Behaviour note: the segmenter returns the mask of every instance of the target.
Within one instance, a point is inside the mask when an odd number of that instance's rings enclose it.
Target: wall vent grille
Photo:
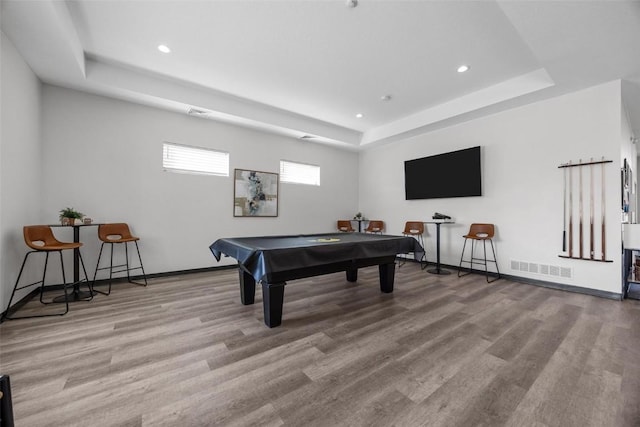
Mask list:
[[[510,261],[511,270],[528,272],[540,275],[546,275],[567,278],[572,278],[572,268],[546,264],[545,264],[514,260]]]

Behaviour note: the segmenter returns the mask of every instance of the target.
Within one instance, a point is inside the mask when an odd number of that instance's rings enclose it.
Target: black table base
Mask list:
[[[94,294],[90,292],[77,290],[74,290],[68,294],[68,301],[82,301],[91,299]],[[53,298],[53,302],[58,303],[65,303],[66,301],[65,295],[60,295],[60,296]]]
[[[452,273],[451,272],[443,269],[438,266],[437,268],[432,269],[428,269],[427,271],[432,274],[444,275],[448,275]]]
[[[91,299],[95,292],[80,291],[79,287],[80,279],[80,266],[82,262],[83,271],[85,266],[81,260],[81,256],[79,248],[75,248],[73,251],[73,291],[68,294],[68,301],[83,301]],[[103,224],[97,223],[83,224],[75,224],[70,226],[61,226],[63,227],[73,227],[73,240],[76,244],[80,242],[80,228],[83,227],[98,226]],[[53,298],[53,302],[58,303],[66,303],[65,294]],[[61,227],[60,224],[51,224],[50,227]],[[85,279],[89,280],[85,270]]]
[[[294,271],[278,275],[278,279],[271,282],[262,282],[264,322],[270,328],[279,326],[282,321],[285,281],[280,279],[290,280],[342,271],[346,271],[346,280],[350,282],[357,282],[358,267],[378,265],[379,269],[380,291],[384,293],[392,293],[394,288],[395,268],[395,256],[365,260],[358,260],[353,262],[324,265],[317,268],[308,268],[303,271]],[[254,277],[243,269],[240,264],[239,272],[241,301],[243,305],[252,305],[255,301],[255,293],[256,283]]]
[[[436,267],[432,269],[428,269],[427,272],[432,274],[443,275],[448,275],[452,273],[441,268],[440,257],[440,227],[443,222],[433,222],[436,226]]]

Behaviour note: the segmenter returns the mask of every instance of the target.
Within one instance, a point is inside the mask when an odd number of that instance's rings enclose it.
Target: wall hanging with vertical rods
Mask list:
[[[600,160],[594,161],[592,157],[589,162],[582,162],[582,158],[576,163],[571,163],[562,164],[557,167],[563,169],[563,236],[562,249],[564,253],[558,257],[602,262],[614,262],[606,258],[605,183],[605,164],[612,163],[612,160]],[[586,225],[584,202],[585,186],[589,192],[589,225]],[[587,234],[589,239],[588,254],[585,248],[584,241]],[[575,244],[574,225],[577,225],[577,246]],[[600,208],[599,218],[596,217],[596,208],[598,204]],[[577,179],[575,183],[573,171],[577,167]],[[574,211],[577,207],[578,218],[574,220]],[[574,191],[578,193],[574,202]],[[587,172],[588,176],[584,177],[583,171]],[[599,233],[596,232],[596,228],[600,228]],[[597,246],[601,250],[596,252]],[[594,177],[600,175],[599,179]]]

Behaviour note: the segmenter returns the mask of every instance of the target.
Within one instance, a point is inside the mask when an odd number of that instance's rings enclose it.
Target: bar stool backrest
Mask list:
[[[54,235],[50,226],[44,225],[34,225],[32,226],[23,226],[23,233],[26,245],[35,250],[59,250],[61,245],[65,244],[57,240]]]
[[[469,233],[463,237],[468,238],[480,240],[492,239],[494,236],[494,224],[478,223],[473,223],[470,227]]]
[[[352,232],[356,231],[352,228],[351,223],[351,221],[347,220],[338,220],[337,223],[337,227],[339,231],[346,232]]]
[[[384,227],[384,222],[380,220],[370,220],[368,225],[366,229],[364,230],[367,232],[376,233],[381,233]]]
[[[108,243],[118,241],[129,241],[138,240],[138,238],[132,235],[128,226],[126,223],[110,223],[108,224],[100,224],[98,231],[98,236],[101,241]]]
[[[404,228],[403,234],[414,235],[420,235],[424,234],[424,224],[423,222],[413,221],[407,221],[405,225],[405,230]]]

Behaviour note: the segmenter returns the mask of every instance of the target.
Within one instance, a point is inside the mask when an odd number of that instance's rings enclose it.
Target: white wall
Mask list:
[[[571,94],[500,113],[422,135],[389,145],[366,150],[360,154],[360,210],[368,217],[386,220],[388,233],[399,234],[406,220],[429,220],[435,211],[451,215],[457,223],[442,226],[441,247],[442,263],[458,265],[463,243],[462,236],[473,222],[495,223],[497,228],[496,244],[500,269],[503,273],[617,293],[621,292],[620,221],[620,139],[621,93],[620,82],[616,81]],[[562,253],[563,211],[563,172],[558,166],[569,161],[600,159],[604,157],[614,162],[606,166],[606,196],[607,258],[615,262],[609,263],[564,259],[557,256]],[[404,200],[404,161],[479,145],[483,148],[483,197],[477,197],[408,201]],[[511,270],[510,260],[572,268],[571,279]],[[426,245],[430,262],[435,260],[435,227],[429,225]],[[426,185],[439,185],[435,182]]]
[[[44,222],[57,222],[59,209],[71,206],[100,222],[124,221],[130,224],[135,234],[141,237],[140,245],[147,273],[166,272],[219,265],[208,250],[209,244],[221,237],[310,233],[335,231],[335,219],[354,216],[358,206],[358,157],[355,153],[170,112],[48,85],[43,85]],[[279,173],[279,159],[315,164],[321,167],[321,187],[280,183],[279,216],[275,218],[233,218],[233,168],[240,168]],[[231,177],[189,175],[164,172],[162,168],[162,141],[219,149],[230,153]],[[81,239],[85,244],[83,252],[89,266],[94,268],[98,250],[96,227],[82,228]],[[57,229],[61,236],[71,236],[71,230]],[[228,258],[223,261],[231,265],[236,261]]]
[[[496,243],[501,270],[505,273],[620,293],[620,202],[619,177],[622,133],[620,82],[614,82],[472,121],[395,143],[354,153],[48,85],[42,86],[3,34],[2,55],[2,132],[0,185],[2,189],[1,222],[2,308],[6,303],[25,249],[20,228],[28,223],[55,223],[60,209],[70,205],[99,221],[127,221],[142,239],[141,246],[148,274],[218,265],[207,249],[219,237],[265,234],[289,234],[333,231],[336,218],[351,217],[356,211],[387,221],[387,232],[399,235],[406,220],[429,219],[435,210],[452,215],[457,224],[442,226],[442,262],[457,265],[462,245],[462,236],[471,222],[491,222],[497,225]],[[322,186],[318,188],[281,183],[279,218],[233,218],[233,178],[174,174],[161,171],[162,141],[222,149],[231,153],[231,167],[277,172],[279,159],[297,160],[322,166]],[[604,157],[614,162],[606,167],[608,256],[612,263],[560,259],[562,231],[562,171],[556,167],[566,161]],[[483,146],[483,197],[416,201],[404,201],[403,161],[477,145]],[[566,279],[510,270],[510,259],[572,268],[572,278]],[[98,249],[95,227],[82,229],[83,251],[90,271],[94,267]],[[435,257],[435,229],[429,226],[427,244],[430,261]],[[56,229],[62,239],[71,239],[71,229]]]
[[[42,193],[41,188],[41,161],[40,122],[41,84],[35,75],[21,57],[14,46],[4,33],[0,33],[1,57],[0,86],[2,90],[0,96],[1,100],[0,175],[0,192],[2,199],[0,206],[0,312],[6,308],[24,255],[27,249],[23,239],[22,226],[39,222]],[[36,280],[33,271],[29,271],[24,278],[24,283],[30,283]],[[30,291],[25,289],[16,296],[20,298]],[[35,260],[32,265],[42,267]]]

